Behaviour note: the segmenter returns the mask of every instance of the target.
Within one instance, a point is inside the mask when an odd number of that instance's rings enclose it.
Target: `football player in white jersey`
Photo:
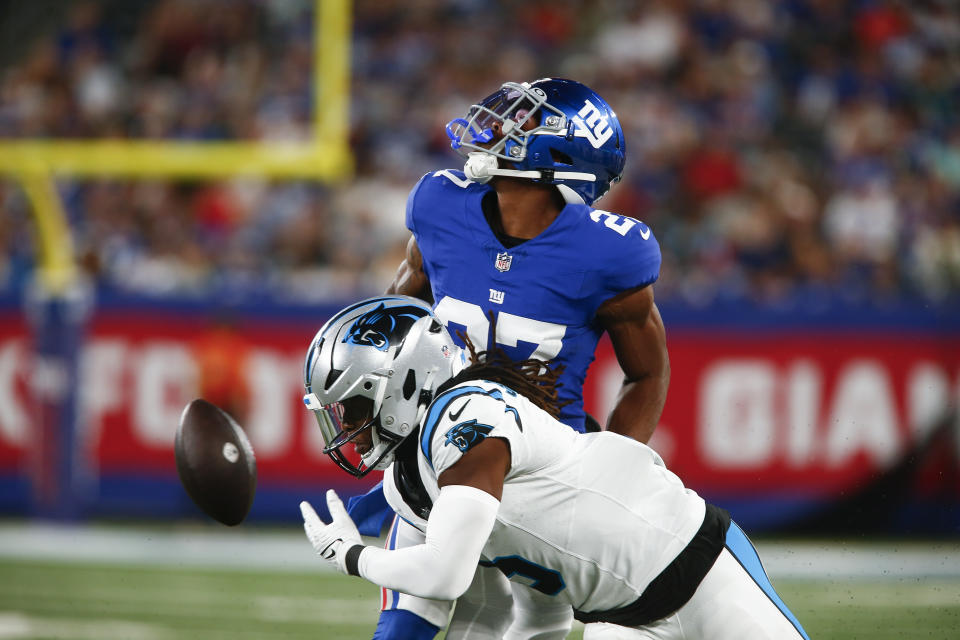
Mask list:
[[[305,364],[306,406],[315,413],[330,455],[346,470],[389,460],[405,466],[406,481],[385,485],[386,498],[401,517],[426,534],[424,543],[393,551],[365,545],[335,492],[326,494],[332,522],[325,525],[306,501],[301,506],[307,535],[316,552],[346,574],[360,576],[385,588],[426,598],[455,599],[468,589],[478,564],[498,568],[510,582],[518,606],[507,638],[565,638],[575,618],[587,623],[584,639],[637,637],[662,639],[807,638],[806,633],[773,589],[750,542],[724,510],[706,503],[666,468],[658,455],[644,444],[609,432],[578,434],[557,421],[556,372],[540,360],[513,361],[496,349],[478,354],[470,347],[470,363],[426,303],[402,296],[386,296],[360,302],[339,312],[319,331],[310,346]]]

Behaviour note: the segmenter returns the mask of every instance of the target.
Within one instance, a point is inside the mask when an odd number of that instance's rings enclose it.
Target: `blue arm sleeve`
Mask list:
[[[383,529],[388,525],[394,514],[384,495],[382,481],[362,495],[354,496],[348,499],[347,510],[357,527],[361,535],[373,537],[377,537],[381,535]]]

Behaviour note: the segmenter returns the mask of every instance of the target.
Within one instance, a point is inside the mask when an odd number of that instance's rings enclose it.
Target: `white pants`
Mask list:
[[[776,597],[750,542],[736,524],[732,523],[727,538],[728,548],[724,548],[690,600],[674,614],[643,627],[631,628],[605,623],[585,625],[584,640],[804,640],[782,603],[774,601],[769,593]],[[520,584],[508,582],[499,569],[479,567],[470,586],[457,602],[426,599],[382,588],[382,609],[407,609],[441,628],[448,627],[446,638],[452,640],[561,640],[569,633],[573,617],[571,608]],[[393,549],[424,543],[424,534],[400,518],[396,518],[387,538],[387,547]]]
[[[725,548],[690,600],[676,612],[666,618],[638,628],[628,628],[605,623],[588,624],[585,628],[583,640],[802,640],[802,636],[787,616],[761,588],[729,550]]]

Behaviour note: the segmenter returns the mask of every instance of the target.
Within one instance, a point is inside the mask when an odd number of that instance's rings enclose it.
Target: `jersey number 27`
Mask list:
[[[507,347],[517,347],[520,341],[537,345],[530,357],[546,361],[555,358],[562,349],[566,326],[532,319],[501,311],[497,314],[495,343]],[[477,349],[481,351],[489,348],[487,343],[490,322],[482,308],[478,305],[446,296],[435,306],[435,312],[447,325],[454,324],[464,326],[467,334]]]

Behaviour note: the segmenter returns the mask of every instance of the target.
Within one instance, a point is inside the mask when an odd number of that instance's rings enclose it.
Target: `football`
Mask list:
[[[186,406],[181,416],[175,438],[175,455],[178,474],[184,489],[198,507],[209,516],[228,526],[235,526],[245,519],[253,502],[257,480],[256,464],[253,450],[243,430],[227,413],[205,399],[195,399]]]

